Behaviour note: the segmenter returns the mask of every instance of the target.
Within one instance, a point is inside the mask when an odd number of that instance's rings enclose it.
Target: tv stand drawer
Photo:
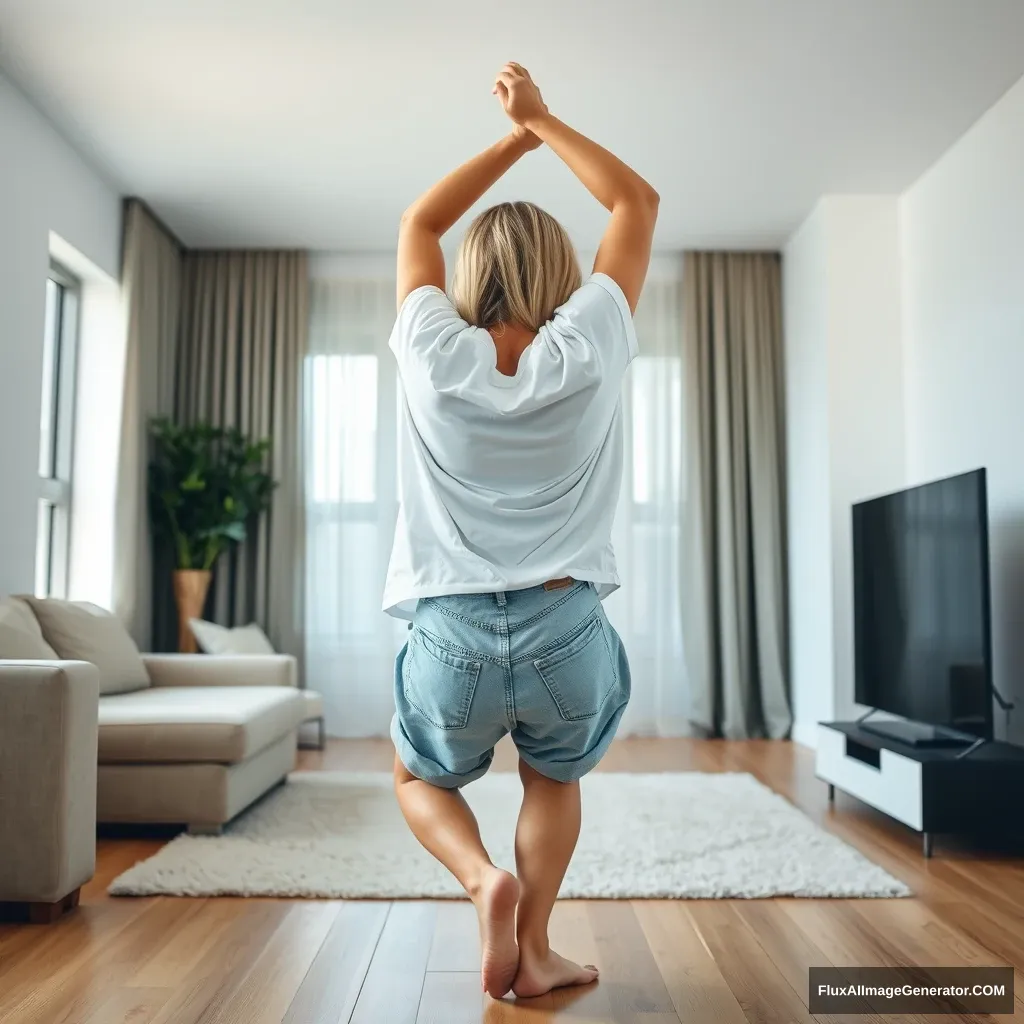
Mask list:
[[[888,750],[869,747],[836,730],[819,725],[815,774],[824,781],[920,831],[923,820],[922,763]]]
[[[881,770],[881,750],[859,742],[848,735],[845,739],[845,752],[847,757],[866,765],[877,770]]]

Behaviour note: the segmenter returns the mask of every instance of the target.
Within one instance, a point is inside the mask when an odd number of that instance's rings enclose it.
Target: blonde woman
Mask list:
[[[403,385],[399,455],[400,507],[383,609],[410,620],[408,640],[395,660],[395,788],[403,814],[420,843],[454,874],[476,906],[480,922],[483,988],[491,995],[537,996],[559,986],[589,984],[598,971],[561,958],[548,946],[548,919],[578,838],[581,816],[579,781],[606,752],[630,696],[630,673],[624,649],[600,602],[620,584],[609,537],[621,481],[622,445],[620,390],[625,371],[638,349],[632,318],[646,275],[659,200],[655,190],[618,158],[551,115],[527,70],[511,62],[498,74],[494,89],[513,124],[510,134],[441,180],[408,209],[401,220],[397,258],[398,316],[390,341]],[[462,239],[449,298],[440,238],[517,160],[543,143],[552,149],[611,215],[591,275],[584,283],[568,234],[553,217],[528,202],[504,203],[479,214]],[[518,750],[523,797],[515,835],[516,876],[493,865],[460,788],[487,772],[495,743],[509,732]]]

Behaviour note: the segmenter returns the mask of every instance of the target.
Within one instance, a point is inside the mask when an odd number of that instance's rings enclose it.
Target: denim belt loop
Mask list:
[[[504,607],[506,604],[506,593],[503,591],[495,592],[495,596],[497,603],[499,607]]]

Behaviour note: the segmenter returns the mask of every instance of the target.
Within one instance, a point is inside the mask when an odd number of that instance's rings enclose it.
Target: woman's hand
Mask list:
[[[547,107],[538,88],[524,67],[515,63],[507,63],[497,76],[492,93],[498,95],[504,110],[520,131],[532,135],[524,126],[527,121],[547,112]],[[540,139],[529,148],[536,148],[540,143]]]

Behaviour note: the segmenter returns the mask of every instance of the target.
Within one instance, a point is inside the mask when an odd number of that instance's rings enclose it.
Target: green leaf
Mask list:
[[[237,521],[226,526],[223,531],[223,535],[236,542],[241,542],[245,540],[247,534],[246,527],[244,522]]]

